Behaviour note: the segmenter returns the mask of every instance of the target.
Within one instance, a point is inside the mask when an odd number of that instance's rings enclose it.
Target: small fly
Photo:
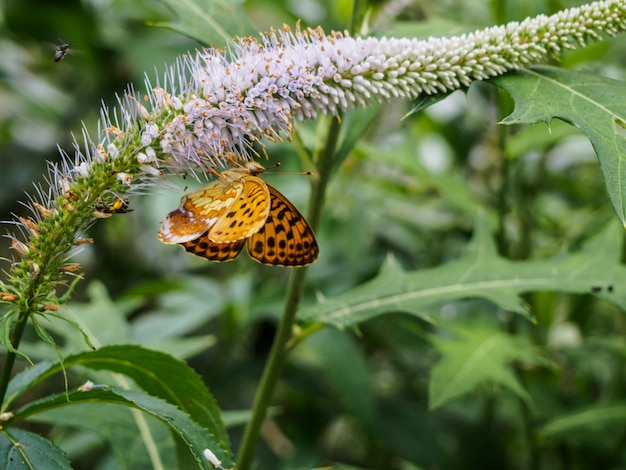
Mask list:
[[[62,42],[56,48],[54,56],[54,61],[57,62],[61,61],[69,52],[70,48],[70,44],[69,43],[65,43],[61,40],[58,41]]]

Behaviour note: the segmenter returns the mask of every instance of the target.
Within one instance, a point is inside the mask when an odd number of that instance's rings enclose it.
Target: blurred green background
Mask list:
[[[366,323],[353,333],[325,329],[294,350],[276,394],[276,428],[267,431],[260,452],[260,469],[307,467],[339,462],[335,468],[417,469],[625,468],[626,427],[620,425],[542,442],[533,432],[544,420],[595,402],[622,403],[626,389],[623,312],[592,297],[548,292],[526,296],[538,323],[516,320],[484,301],[459,302],[429,313],[443,319],[450,312],[469,329],[495,328],[524,338],[546,354],[546,366],[519,372],[538,408],[528,410],[514,397],[484,383],[476,392],[432,413],[427,411],[428,376],[439,355],[427,338],[436,327],[403,315],[389,315]],[[458,257],[466,247],[479,209],[495,224],[499,214],[504,214],[498,242],[501,254],[512,259],[546,258],[566,248],[575,250],[614,218],[592,147],[577,130],[557,121],[526,128],[504,128],[496,124],[513,108],[507,96],[488,84],[476,84],[465,94],[458,91],[426,111],[403,119],[413,103],[393,101],[384,105],[332,181],[318,238],[322,256],[310,269],[305,304],[338,294],[373,277],[386,257],[392,254],[405,269],[425,269]],[[82,263],[84,275],[72,308],[79,317],[90,312],[97,322],[115,315],[126,339],[164,350],[189,360],[200,372],[225,411],[249,408],[279,314],[288,270],[260,266],[244,256],[229,264],[210,264],[156,240],[159,223],[177,205],[185,187],[197,187],[196,182],[172,179],[174,186],[131,198],[132,212],[100,221],[88,231],[96,243],[82,248],[73,260]],[[172,20],[175,14],[159,1],[64,1],[4,0],[0,20],[0,220],[27,213],[21,202],[34,192],[33,182],[45,185],[46,162],[59,162],[58,145],[72,155],[72,134],[81,143],[83,124],[96,139],[100,106],[113,106],[129,82],[139,91],[177,57],[201,45],[168,29],[147,25]],[[454,34],[573,6],[575,2],[541,1],[371,1],[370,20],[375,34],[420,36]],[[345,29],[351,15],[352,2],[252,0],[239,8],[259,32],[285,24],[322,25],[326,31]],[[626,43],[622,37],[566,54],[558,65],[624,79]],[[116,468],[102,439],[80,440],[65,427],[42,427],[68,450],[78,468]],[[308,189],[305,176],[268,176],[264,178],[305,211]],[[285,170],[300,169],[294,143],[268,144],[270,163],[281,161]],[[307,146],[314,147],[316,122],[298,123],[297,132]],[[35,360],[55,356],[32,336],[26,350]],[[65,353],[85,346],[59,330],[56,334]],[[344,129],[356,128],[367,112],[358,109],[344,116]],[[241,418],[227,413],[235,449],[241,432]],[[71,53],[57,64],[53,52],[61,40],[71,44]],[[344,380],[347,373],[366,381],[362,391],[351,388],[358,380]],[[11,258],[7,240],[1,240],[0,256]]]

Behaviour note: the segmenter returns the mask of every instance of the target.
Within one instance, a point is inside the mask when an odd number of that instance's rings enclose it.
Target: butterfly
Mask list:
[[[306,220],[297,209],[284,195],[257,176],[266,170],[257,162],[250,162],[247,166],[228,169],[218,175],[218,179],[202,189],[183,196],[178,208],[167,215],[159,232],[159,239],[166,244],[180,244],[186,251],[213,261],[228,261],[236,258],[246,244],[250,256],[260,263],[281,266],[306,266],[317,260],[319,249],[313,231]]]

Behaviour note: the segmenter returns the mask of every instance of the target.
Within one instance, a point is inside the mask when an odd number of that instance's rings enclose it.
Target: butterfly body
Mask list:
[[[178,208],[167,216],[159,233],[160,240],[169,244],[181,244],[186,251],[213,261],[226,261],[234,259],[242,250],[245,244],[250,257],[264,264],[286,266],[306,266],[317,258],[319,251],[312,229],[296,208],[277,190],[256,176],[266,170],[263,166],[253,161],[247,167],[235,168],[222,172],[218,180],[201,189],[183,197]]]

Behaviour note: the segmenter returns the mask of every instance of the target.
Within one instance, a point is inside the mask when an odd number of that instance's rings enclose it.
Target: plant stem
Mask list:
[[[3,405],[5,396],[12,373],[17,353],[18,348],[28,322],[29,315],[29,311],[21,311],[18,319],[15,323],[15,327],[11,341],[11,345],[13,349],[8,351],[2,368],[2,372],[0,376],[0,411],[4,411]]]
[[[246,470],[250,468],[254,454],[261,426],[282,368],[284,357],[283,353],[284,347],[291,335],[291,330],[295,317],[306,273],[306,268],[294,270],[291,274],[288,284],[286,300],[283,315],[279,323],[266,366],[254,399],[251,418],[246,427],[239,452],[237,466],[238,470]]]
[[[251,466],[261,427],[268,408],[285,359],[286,346],[291,337],[298,307],[305,283],[307,268],[300,268],[292,270],[288,283],[283,314],[280,320],[267,363],[254,399],[251,418],[245,429],[238,455],[237,470],[248,470]],[[313,228],[318,227],[324,203],[324,198],[332,168],[339,132],[340,125],[338,120],[334,119],[327,128],[326,144],[319,153],[317,160],[317,171],[312,181],[312,189],[309,203],[308,220]]]
[[[237,466],[238,470],[249,470],[252,461],[262,423],[265,418],[284,360],[302,293],[306,277],[307,268],[293,270],[290,276],[288,284],[284,309],[263,375],[253,403],[252,416],[246,427],[239,451]],[[315,159],[317,174],[313,175],[308,210],[308,221],[315,230],[319,225],[324,204],[326,190],[335,161],[335,153],[339,138],[340,120],[338,116],[325,127],[326,133],[325,138],[320,138],[318,142],[325,142],[324,146],[315,152]],[[361,0],[356,0],[351,21],[350,29],[353,33],[362,20],[365,3]]]

